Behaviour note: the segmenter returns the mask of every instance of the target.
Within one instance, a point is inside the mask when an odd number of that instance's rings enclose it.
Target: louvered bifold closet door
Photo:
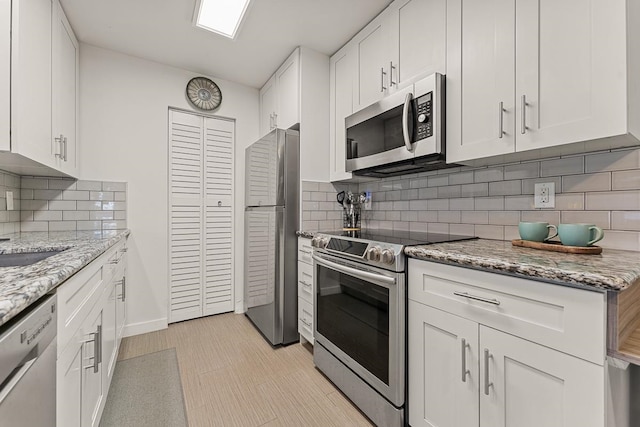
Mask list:
[[[234,122],[222,119],[205,118],[204,142],[205,226],[205,246],[204,297],[204,315],[216,314],[233,310],[233,298],[232,285],[233,281],[232,242],[233,217],[232,202]]]
[[[175,322],[202,316],[202,195],[203,191],[202,178],[202,162],[203,136],[202,117],[171,111],[170,116],[170,228],[169,232],[170,254],[170,283],[169,322]]]
[[[233,310],[233,265],[232,261],[233,243],[233,159],[234,121],[206,117],[175,111],[170,111],[170,275],[169,323]]]

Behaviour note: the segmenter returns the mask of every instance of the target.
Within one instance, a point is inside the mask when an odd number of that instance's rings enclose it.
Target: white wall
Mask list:
[[[80,179],[128,181],[128,225],[131,230],[129,257],[129,279],[126,335],[133,335],[163,328],[167,326],[168,274],[168,189],[168,107],[193,110],[184,96],[187,81],[198,74],[88,45],[82,44],[80,56]],[[244,149],[258,138],[258,89],[211,77],[220,87],[223,97],[222,105],[214,114],[236,119],[235,217],[242,219],[244,206]],[[236,311],[242,311],[243,255],[243,220],[238,220],[235,226],[235,289]]]

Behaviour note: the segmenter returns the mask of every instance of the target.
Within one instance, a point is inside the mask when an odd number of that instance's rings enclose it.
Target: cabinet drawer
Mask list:
[[[595,292],[492,273],[418,260],[409,259],[409,298],[413,300],[549,347],[603,365],[605,357],[606,298],[604,293]]]
[[[311,240],[304,238],[298,238],[298,260],[306,263],[311,265],[313,262],[312,257],[312,253]]]
[[[308,341],[312,344],[314,343],[313,332],[314,328],[313,323],[313,305],[300,297],[298,300],[298,330],[300,334]]]
[[[312,265],[307,264],[303,262],[298,262],[298,296],[308,302],[312,304],[313,302],[313,286],[314,282],[313,273],[313,269]]]

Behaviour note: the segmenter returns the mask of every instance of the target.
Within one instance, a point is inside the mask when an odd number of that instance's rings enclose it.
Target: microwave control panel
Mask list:
[[[416,124],[417,140],[421,140],[433,136],[433,116],[432,95],[432,91],[426,94],[417,98],[416,102],[417,106],[417,122]]]

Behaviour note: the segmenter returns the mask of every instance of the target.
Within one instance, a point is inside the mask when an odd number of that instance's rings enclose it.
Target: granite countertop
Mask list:
[[[297,232],[296,230],[296,235],[299,237],[307,238],[308,239],[312,239],[315,235],[318,232],[302,230],[298,230]]]
[[[640,283],[640,252],[604,249],[601,255],[574,255],[512,246],[511,242],[483,239],[409,247],[405,248],[405,254],[414,258],[448,263],[500,273],[511,274],[531,279],[598,290],[606,290],[621,291],[636,283]]]
[[[3,236],[12,240],[0,243],[0,254],[35,252],[46,252],[64,249],[64,251],[43,260],[27,266],[0,267],[0,325],[5,323],[31,304],[66,280],[124,237],[130,234],[130,230],[110,230],[102,231],[34,232],[17,233]]]

